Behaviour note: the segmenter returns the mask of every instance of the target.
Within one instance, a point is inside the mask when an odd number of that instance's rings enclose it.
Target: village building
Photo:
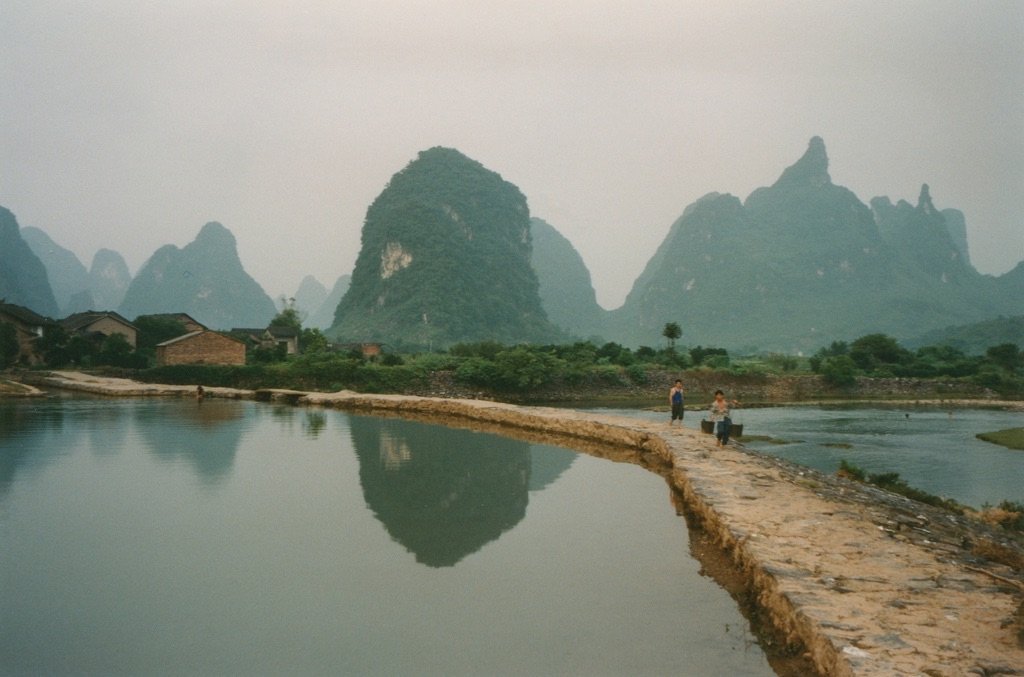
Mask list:
[[[0,323],[7,323],[14,327],[19,349],[16,361],[25,364],[34,365],[43,362],[43,357],[38,349],[37,342],[48,328],[55,326],[54,321],[44,317],[23,306],[5,303],[0,300]]]
[[[165,320],[170,320],[178,322],[184,327],[186,333],[189,333],[207,329],[207,327],[193,318],[189,315],[185,313],[158,313],[141,315],[139,317],[151,318]]]
[[[73,314],[58,322],[69,334],[77,334],[87,336],[98,336],[107,337],[117,334],[121,334],[133,349],[137,346],[137,330],[134,325],[118,313],[111,311],[87,311]]]
[[[156,345],[156,361],[158,366],[189,364],[228,365],[244,365],[246,360],[246,344],[239,339],[203,328]]]
[[[271,325],[266,328],[233,328],[229,334],[246,341],[254,348],[272,349],[282,345],[285,355],[296,355],[299,351],[299,332],[293,327]]]

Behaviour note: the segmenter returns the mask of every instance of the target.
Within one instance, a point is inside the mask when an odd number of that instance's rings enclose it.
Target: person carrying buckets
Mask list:
[[[718,442],[717,447],[728,445],[730,430],[732,426],[731,409],[739,404],[736,400],[726,400],[723,390],[716,390],[709,411],[709,417],[711,421],[715,423],[715,435]]]

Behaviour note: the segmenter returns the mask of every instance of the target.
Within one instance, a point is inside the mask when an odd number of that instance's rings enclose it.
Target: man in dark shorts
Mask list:
[[[671,411],[671,417],[669,425],[671,426],[674,421],[678,419],[682,425],[684,410],[684,398],[683,387],[681,379],[677,379],[674,384],[669,393],[669,400]]]

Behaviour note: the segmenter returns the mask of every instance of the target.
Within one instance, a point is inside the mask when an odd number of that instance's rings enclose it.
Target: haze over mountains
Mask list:
[[[970,263],[964,214],[953,208],[937,209],[928,186],[923,185],[915,203],[878,196],[865,203],[849,190],[832,182],[824,140],[814,137],[803,155],[772,184],[754,191],[744,200],[726,193],[710,193],[688,206],[672,225],[620,308],[609,311],[598,306],[589,271],[573,245],[550,224],[530,215],[526,197],[502,176],[451,148],[429,148],[393,177],[367,211],[359,255],[352,275],[341,275],[330,292],[315,278],[306,276],[292,298],[305,323],[344,341],[380,341],[395,346],[440,348],[459,341],[544,342],[589,338],[633,345],[658,345],[666,322],[680,323],[683,344],[797,352],[879,331],[905,340],[947,327],[1024,314],[1024,262],[998,278],[979,274]],[[130,319],[144,313],[185,312],[211,327],[264,326],[279,309],[242,266],[233,234],[219,223],[210,223],[182,250],[170,244],[157,250],[132,280],[121,256],[112,250],[98,251],[88,272],[75,256],[37,228],[19,229],[13,214],[3,208],[0,212],[0,297],[54,318],[87,309],[116,309]]]

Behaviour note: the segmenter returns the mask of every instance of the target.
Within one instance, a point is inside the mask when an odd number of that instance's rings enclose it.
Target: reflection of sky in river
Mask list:
[[[1005,499],[1024,502],[1024,451],[1012,450],[976,439],[976,434],[1024,425],[1024,417],[1015,412],[975,409],[946,410],[934,408],[797,407],[739,409],[735,421],[743,424],[747,436],[767,436],[789,442],[783,445],[761,441],[747,441],[748,447],[830,473],[835,471],[843,459],[871,473],[897,472],[909,485],[977,507],[985,503],[996,504]],[[645,410],[603,410],[655,420],[667,420],[667,414]],[[702,412],[686,412],[686,426],[698,427]]]

